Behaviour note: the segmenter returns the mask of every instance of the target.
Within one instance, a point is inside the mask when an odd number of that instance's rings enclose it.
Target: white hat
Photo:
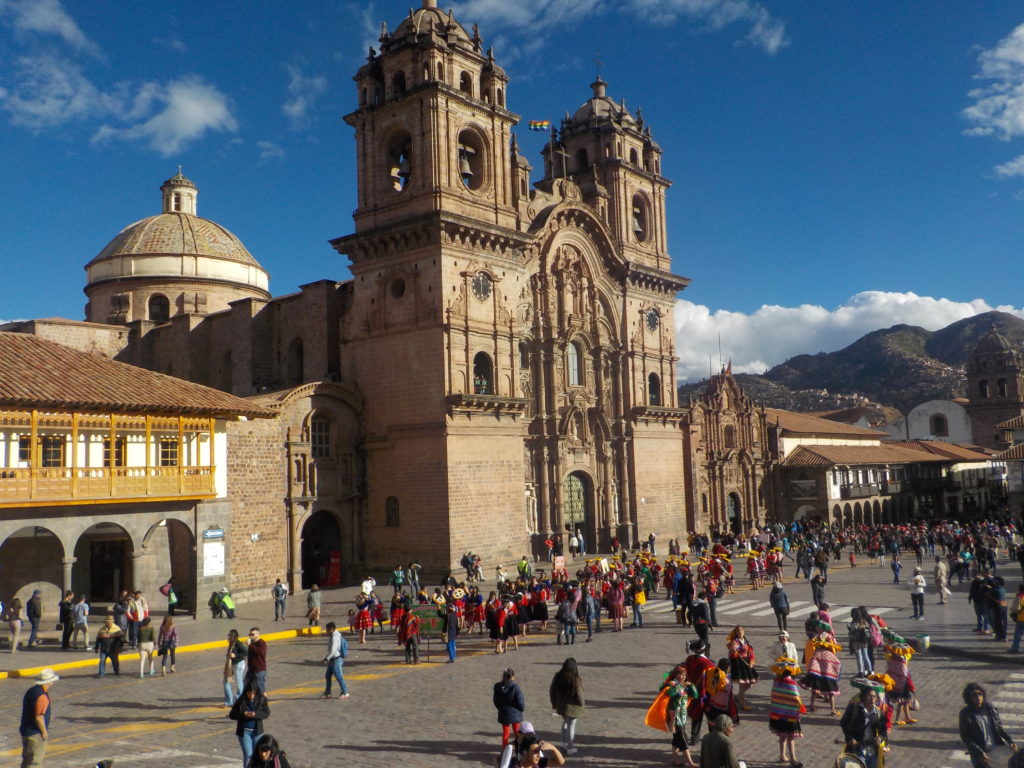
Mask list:
[[[48,685],[58,681],[60,678],[55,674],[53,670],[49,668],[43,669],[34,683],[38,685]]]

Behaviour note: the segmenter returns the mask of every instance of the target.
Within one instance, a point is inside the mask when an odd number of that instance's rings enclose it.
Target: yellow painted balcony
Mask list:
[[[68,467],[0,468],[0,507],[59,505],[86,503],[110,503],[188,498],[193,499],[211,498],[216,495],[214,470],[212,466],[169,467],[102,467],[74,468]]]

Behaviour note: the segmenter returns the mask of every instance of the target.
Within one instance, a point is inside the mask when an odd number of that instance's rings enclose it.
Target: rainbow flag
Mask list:
[[[550,120],[530,120],[528,126],[529,130],[536,131],[545,131],[549,129],[551,124]]]

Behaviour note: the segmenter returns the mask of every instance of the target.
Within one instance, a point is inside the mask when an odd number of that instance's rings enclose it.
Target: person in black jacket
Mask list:
[[[246,768],[291,768],[285,753],[281,749],[275,738],[269,734],[263,734],[256,742],[253,754]]]
[[[790,604],[788,596],[780,581],[775,581],[769,595],[769,603],[775,614],[779,630],[784,631],[788,629],[788,616],[790,608]]]
[[[494,685],[492,701],[497,710],[497,720],[502,726],[502,748],[506,747],[511,737],[518,734],[519,727],[523,720],[525,708],[525,697],[522,690],[515,681],[514,671],[510,668],[506,668],[503,672],[501,681]]]
[[[1016,752],[1017,746],[1002,726],[998,712],[986,699],[986,693],[983,687],[976,683],[970,683],[964,688],[963,699],[966,705],[959,713],[959,734],[969,753],[973,768],[988,768],[989,764],[988,752],[996,745],[1006,745]]]
[[[58,605],[58,620],[61,626],[61,644],[62,650],[69,650],[71,637],[74,628],[74,624],[72,616],[72,608],[75,596],[73,591],[67,590],[63,598]]]
[[[236,733],[243,753],[243,768],[247,768],[254,753],[255,743],[264,731],[263,722],[269,715],[269,706],[266,696],[260,692],[258,684],[254,681],[248,681],[244,693],[234,702],[228,716],[237,722]]]
[[[878,754],[880,746],[887,736],[886,719],[878,703],[878,693],[874,690],[869,688],[864,690],[848,704],[840,722],[846,744],[845,751],[859,757],[867,768],[878,768]]]

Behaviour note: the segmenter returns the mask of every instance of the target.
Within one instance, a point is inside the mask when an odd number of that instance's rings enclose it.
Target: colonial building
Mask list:
[[[26,334],[0,333],[0,595],[27,599],[33,589],[42,589],[45,605],[55,605],[62,591],[73,588],[93,601],[115,601],[121,589],[134,585],[158,601],[157,588],[174,575],[190,608],[201,590],[223,587],[237,508],[229,493],[226,426],[242,419],[264,420],[274,414],[253,403],[216,390],[119,363]]]
[[[644,120],[610,97],[601,78],[592,84],[590,97],[550,135],[539,181],[516,144],[509,80],[480,36],[426,0],[379,43],[358,72],[349,123],[355,131],[358,200],[353,232],[330,243],[349,260],[352,280],[312,282],[293,295],[270,298],[266,273],[236,236],[197,213],[198,186],[179,172],[161,186],[161,213],[126,227],[87,265],[87,322],[39,321],[24,330],[242,396],[276,414],[275,419],[232,423],[227,428],[228,489],[248,526],[228,552],[232,587],[238,597],[259,596],[285,570],[292,588],[347,579],[413,559],[443,570],[472,548],[491,563],[542,550],[544,540],[579,528],[590,551],[607,547],[611,537],[632,545],[652,532],[672,538],[705,523],[687,519],[682,423],[688,414],[677,404],[673,308],[688,280],[673,274],[667,248],[665,195],[670,183],[661,173],[661,150]],[[757,490],[740,495],[741,520],[752,519]]]
[[[733,377],[730,366],[711,378],[703,394],[689,405],[684,423],[684,456],[687,484],[687,519],[690,530],[708,529],[739,534],[776,518],[769,510],[774,494],[776,462],[772,450],[766,410],[752,402]]]

